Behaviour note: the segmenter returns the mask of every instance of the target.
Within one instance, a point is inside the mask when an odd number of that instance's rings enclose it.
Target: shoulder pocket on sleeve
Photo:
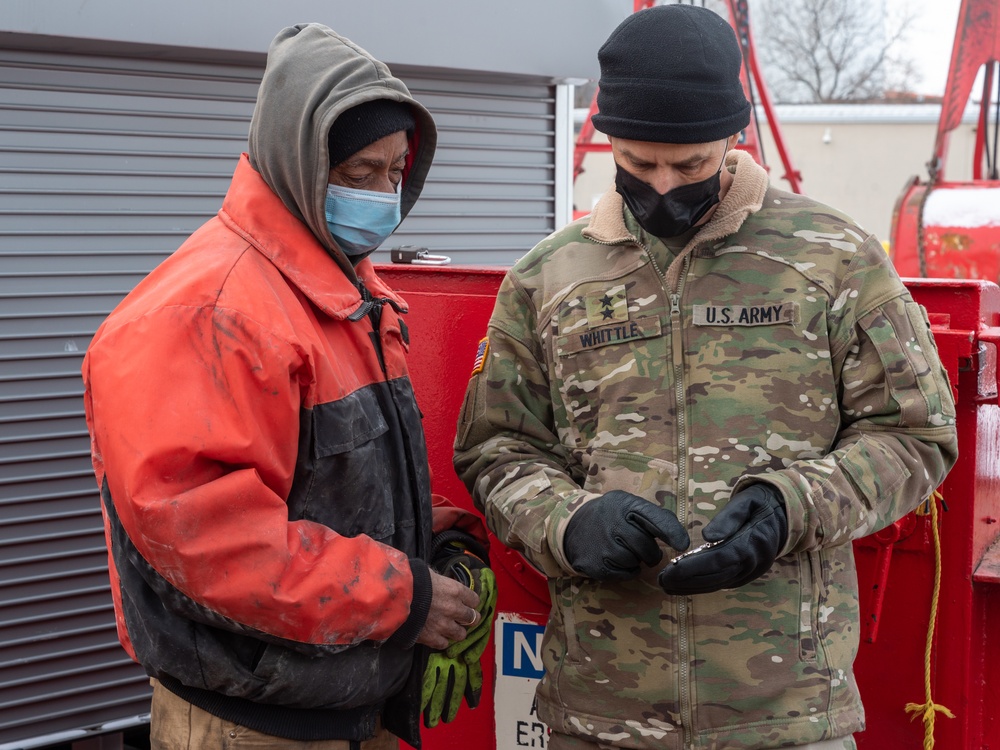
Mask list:
[[[901,426],[920,428],[946,425],[954,421],[955,411],[947,378],[940,363],[935,344],[930,334],[929,326],[920,306],[906,297],[897,297],[869,313],[862,321],[864,331],[871,340],[879,358],[889,392],[898,405]]]
[[[921,389],[927,399],[930,418],[939,415],[952,419],[956,416],[956,412],[950,384],[946,373],[940,361],[936,345],[930,331],[930,325],[925,308],[915,302],[906,302],[906,312],[913,331],[914,345],[908,348],[908,353],[917,371]]]
[[[484,441],[488,436],[475,434],[473,428],[485,412],[485,408],[487,379],[485,374],[480,373],[473,376],[468,385],[459,416],[455,445],[455,450],[465,450]]]

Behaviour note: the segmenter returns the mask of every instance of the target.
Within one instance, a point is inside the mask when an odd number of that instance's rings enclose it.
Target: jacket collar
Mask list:
[[[219,216],[226,226],[243,238],[275,265],[287,279],[314,304],[335,319],[344,319],[362,305],[362,297],[357,286],[303,222],[290,213],[278,197],[250,165],[245,152],[240,159]],[[364,259],[353,271],[374,296],[390,298],[403,309],[407,305],[376,275],[370,260]]]

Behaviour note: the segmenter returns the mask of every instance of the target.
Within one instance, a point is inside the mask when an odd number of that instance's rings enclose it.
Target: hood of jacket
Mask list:
[[[305,223],[352,280],[355,275],[351,262],[337,245],[327,226],[324,206],[329,175],[328,134],[335,120],[345,111],[366,101],[383,97],[409,104],[416,122],[401,188],[401,214],[404,219],[421,193],[437,143],[436,126],[428,110],[412,98],[405,84],[390,73],[389,68],[357,45],[323,25],[308,22],[284,28],[271,43],[249,131],[248,149],[250,164],[291,213]]]

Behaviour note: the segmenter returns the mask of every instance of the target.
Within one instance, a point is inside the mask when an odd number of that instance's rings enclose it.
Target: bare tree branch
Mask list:
[[[776,100],[790,102],[832,102],[866,100],[884,97],[887,91],[908,88],[916,76],[915,60],[896,51],[915,20],[911,9],[891,19],[884,13],[884,0],[757,0],[751,4],[755,40],[769,89]]]

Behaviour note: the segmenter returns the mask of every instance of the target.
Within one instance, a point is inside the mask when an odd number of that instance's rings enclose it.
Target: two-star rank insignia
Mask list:
[[[593,328],[612,323],[625,321],[629,320],[628,302],[624,285],[618,285],[605,290],[592,293],[586,298],[587,319],[589,327]]]

